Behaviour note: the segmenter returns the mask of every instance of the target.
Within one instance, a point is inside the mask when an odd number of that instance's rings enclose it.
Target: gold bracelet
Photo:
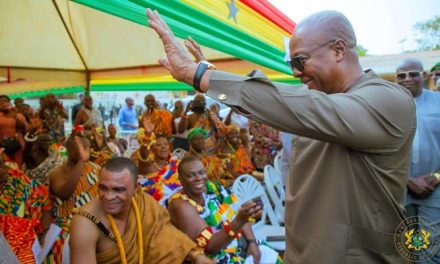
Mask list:
[[[430,174],[431,176],[436,178],[439,183],[440,181],[440,173],[438,172],[434,172]]]

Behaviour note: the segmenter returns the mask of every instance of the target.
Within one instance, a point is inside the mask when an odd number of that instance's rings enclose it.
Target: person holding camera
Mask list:
[[[201,128],[207,131],[208,133],[205,144],[206,150],[209,154],[214,154],[217,150],[219,140],[223,137],[224,133],[224,125],[219,119],[216,114],[212,112],[206,108],[206,101],[204,95],[198,93],[194,98],[186,107],[184,113],[181,118],[178,128],[178,133],[183,133],[193,128]],[[191,109],[192,114],[188,115],[188,113]]]

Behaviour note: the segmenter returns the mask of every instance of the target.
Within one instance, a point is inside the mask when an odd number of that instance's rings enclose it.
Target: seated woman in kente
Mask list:
[[[136,153],[137,162],[139,171],[139,176],[138,180],[143,190],[155,198],[161,205],[165,205],[166,200],[171,197],[171,195],[180,190],[181,186],[177,173],[178,159],[171,157],[170,143],[165,135],[159,135],[155,136],[151,131],[153,126],[146,126],[151,128],[146,131],[146,138],[140,139],[140,147]]]
[[[173,195],[168,202],[168,209],[170,213],[172,223],[194,240],[201,249],[208,255],[219,263],[226,264],[237,263],[243,263],[247,257],[252,257],[254,263],[260,263],[261,254],[260,247],[266,247],[264,251],[268,250],[274,254],[274,259],[269,263],[278,263],[277,253],[263,245],[258,245],[257,241],[248,222],[253,222],[256,218],[260,218],[262,214],[262,208],[258,203],[252,202],[248,202],[237,208],[237,198],[232,194],[228,193],[224,187],[217,183],[207,180],[207,174],[203,164],[198,157],[190,156],[182,159],[178,167],[179,178],[183,187],[182,191]],[[240,246],[245,243],[247,246]]]

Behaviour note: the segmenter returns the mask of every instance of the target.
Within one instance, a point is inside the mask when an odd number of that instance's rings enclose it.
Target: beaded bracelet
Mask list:
[[[212,238],[213,234],[213,230],[212,228],[208,226],[208,227],[201,231],[199,235],[198,235],[196,239],[196,243],[200,248],[205,249],[208,245],[210,239]]]
[[[237,239],[241,237],[241,231],[237,232],[234,232],[229,225],[229,221],[225,221],[224,225],[224,229],[228,235],[229,236],[232,238]]]

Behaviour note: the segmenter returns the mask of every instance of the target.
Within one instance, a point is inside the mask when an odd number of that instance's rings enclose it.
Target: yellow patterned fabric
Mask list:
[[[16,163],[10,162],[5,162],[6,165],[8,176],[5,183],[0,188],[0,215],[9,215],[23,217],[29,219],[33,219],[40,220],[44,211],[50,211],[52,204],[49,199],[49,192],[47,187],[37,181],[29,179],[16,165]]]
[[[144,193],[138,188],[134,197],[139,207],[141,218],[143,236],[144,254],[144,258],[143,263],[154,264],[167,264],[182,263],[185,259],[191,249],[195,248],[196,244],[188,237],[171,224],[168,211],[157,203],[152,197]],[[139,254],[138,250],[137,233],[135,213],[131,208],[125,232],[122,236],[122,239],[126,254],[127,263],[137,264]],[[117,264],[121,263],[120,254],[116,243],[113,248],[97,253],[97,263],[104,264]]]
[[[100,170],[100,166],[90,161],[85,164],[82,176],[79,181],[73,194],[68,200],[63,200],[57,197],[52,196],[54,203],[53,215],[55,218],[55,224],[62,228],[62,231],[59,238],[53,248],[55,263],[61,263],[61,253],[65,238],[66,238],[69,233],[73,210],[86,204],[98,195],[98,177]]]
[[[154,109],[150,117],[153,124],[155,124],[155,127],[153,132],[157,135],[165,135],[170,136],[172,133],[172,114],[169,112],[165,110],[161,109]],[[139,118],[141,122],[143,118],[148,113],[144,112]]]
[[[214,154],[216,152],[219,140],[223,138],[225,133],[225,127],[223,123],[214,113],[210,112],[208,115],[200,116],[193,128],[199,128],[203,129],[208,132],[208,133],[205,139],[205,147],[206,151],[210,154]]]
[[[235,179],[239,175],[252,173],[255,169],[252,163],[250,158],[247,153],[245,148],[241,145],[233,154],[227,153],[218,153],[217,157],[212,159],[211,162],[210,167],[217,168],[214,170],[209,170],[213,172],[209,176],[213,179],[219,182],[224,186],[229,186]]]

